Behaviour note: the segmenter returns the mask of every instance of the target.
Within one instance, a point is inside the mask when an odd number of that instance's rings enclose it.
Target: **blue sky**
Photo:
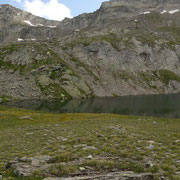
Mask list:
[[[21,9],[28,11],[36,15],[47,18],[48,19],[61,20],[65,17],[73,17],[78,15],[82,13],[85,13],[92,12],[98,9],[100,6],[102,2],[106,1],[108,0],[0,0],[0,4],[10,4]]]

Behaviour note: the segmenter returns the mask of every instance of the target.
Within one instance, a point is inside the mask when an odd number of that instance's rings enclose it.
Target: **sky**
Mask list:
[[[30,12],[35,15],[46,18],[52,20],[62,20],[66,17],[71,18],[78,15],[83,13],[87,13],[92,12],[96,10],[100,7],[102,2],[106,1],[108,0],[0,0],[0,4],[9,4],[16,7],[26,11]]]

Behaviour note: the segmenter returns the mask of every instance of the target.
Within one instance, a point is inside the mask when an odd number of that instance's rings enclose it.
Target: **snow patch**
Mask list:
[[[150,14],[150,11],[146,11],[148,12],[144,12],[144,14]]]
[[[180,10],[179,9],[175,9],[175,10],[168,11],[169,14],[173,14],[179,12]]]
[[[46,27],[52,28],[56,28],[56,26],[48,26]]]
[[[167,13],[166,9],[165,11],[164,9],[163,11],[159,13],[163,14]]]
[[[78,29],[76,29],[75,32],[80,32],[80,30]]]
[[[36,39],[34,38],[30,39],[33,41],[36,41]]]
[[[41,26],[41,27],[45,25],[41,24],[38,24],[37,26]]]
[[[30,22],[31,21],[25,20],[24,21],[24,22],[31,26],[36,27],[40,26],[43,27],[44,25],[43,24],[39,24],[35,25]]]
[[[18,42],[20,42],[25,41],[23,39],[19,38],[18,37]]]
[[[43,24],[39,24],[35,25],[30,22],[31,21],[25,20],[24,21],[24,22],[33,27],[43,27],[45,26]],[[46,26],[44,27],[55,28],[58,26],[53,25],[55,26],[51,25],[48,25],[50,26]]]
[[[150,14],[150,11],[145,11],[147,12],[139,13],[142,14]]]
[[[136,19],[133,21],[138,22],[138,20]]]
[[[37,25],[33,25],[30,21],[25,20],[23,21],[31,26],[35,26]]]

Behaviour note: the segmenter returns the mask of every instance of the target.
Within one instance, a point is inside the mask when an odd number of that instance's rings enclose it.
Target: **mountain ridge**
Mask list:
[[[20,99],[43,98],[59,98],[63,101],[76,97],[111,96],[174,93],[180,92],[180,24],[179,20],[180,14],[179,10],[180,8],[178,1],[150,1],[153,2],[161,2],[162,6],[156,5],[152,7],[152,3],[147,4],[141,3],[146,1],[131,1],[113,0],[108,2],[104,2],[98,10],[92,13],[80,15],[71,19],[66,18],[64,21],[50,21],[43,18],[37,17],[27,12],[22,11],[7,5],[0,9],[0,85],[0,95],[1,99],[7,98]],[[175,4],[170,3],[175,2]]]

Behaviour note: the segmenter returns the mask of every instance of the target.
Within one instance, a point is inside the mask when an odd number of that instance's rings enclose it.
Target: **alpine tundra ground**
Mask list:
[[[149,172],[153,173],[154,179],[165,179],[176,180],[180,179],[180,119],[169,119],[146,117],[141,117],[125,116],[110,114],[55,114],[10,108],[0,106],[0,173],[3,179],[26,179],[30,180],[41,179],[48,177],[69,177],[93,174],[105,174],[113,172],[132,171],[135,173],[145,173]],[[18,163],[14,166],[8,168],[7,161],[21,159],[21,165],[26,164],[27,173],[28,177],[21,177],[22,175],[14,171],[13,167],[18,169]],[[43,157],[49,160],[44,169],[42,169],[40,164]],[[35,171],[28,163],[32,162],[36,166]]]

